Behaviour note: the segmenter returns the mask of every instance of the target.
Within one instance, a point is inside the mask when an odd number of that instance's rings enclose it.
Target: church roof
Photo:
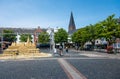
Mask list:
[[[76,32],[76,28],[74,20],[73,13],[71,11],[70,21],[69,22],[68,33],[74,33],[75,30]]]

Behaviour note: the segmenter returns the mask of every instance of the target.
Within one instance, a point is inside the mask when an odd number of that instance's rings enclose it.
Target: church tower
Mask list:
[[[68,33],[71,34],[76,31],[76,28],[74,20],[73,13],[71,11],[71,14],[69,24],[68,29]]]

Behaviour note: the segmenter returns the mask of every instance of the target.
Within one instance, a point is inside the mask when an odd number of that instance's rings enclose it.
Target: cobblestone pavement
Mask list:
[[[120,60],[114,59],[81,59],[83,60],[79,59],[71,59],[73,60],[70,59],[66,60],[70,63],[76,68],[86,77],[88,78],[86,79],[120,79],[120,74],[119,76],[120,72]]]
[[[75,72],[79,73],[86,77],[84,78],[82,78],[80,75],[81,79],[119,79],[120,79],[120,63],[119,54],[110,54],[97,52],[91,51],[83,51],[69,50],[69,52],[68,53],[64,52],[63,54],[64,54],[63,56],[59,56],[59,54],[53,55],[53,57],[41,58],[37,57],[39,58],[26,59],[22,59],[8,60],[0,60],[0,79],[78,79],[80,78],[73,78],[72,75],[72,74],[76,74]],[[68,74],[72,71],[75,73]],[[62,61],[60,62],[57,60],[61,60],[62,58]],[[67,64],[65,65],[64,65],[66,61]],[[70,68],[73,68],[73,70],[69,70],[71,69]],[[60,65],[63,64],[64,66]],[[69,69],[67,69],[68,67],[69,66]],[[50,50],[46,50],[48,51]],[[46,52],[48,53],[50,52]],[[65,66],[67,65],[67,67]],[[78,75],[79,77],[79,74]]]
[[[77,53],[80,55],[91,57],[102,57],[116,59],[120,59],[120,53],[114,54],[110,54],[102,52],[90,51],[81,51],[73,50],[73,49],[69,51]]]
[[[25,61],[10,61],[0,62],[0,79],[68,79],[68,78],[65,73],[62,69],[59,64],[56,60],[29,60]]]
[[[73,78],[69,77],[65,70],[60,64],[57,60],[61,59],[65,60],[71,65],[84,76],[87,78],[85,79],[120,79],[120,64],[119,59],[100,58],[99,59],[95,58],[68,58],[62,57],[64,58],[44,58],[28,60],[12,60],[0,61],[0,79],[76,79],[78,78]],[[85,78],[80,78],[83,79]]]

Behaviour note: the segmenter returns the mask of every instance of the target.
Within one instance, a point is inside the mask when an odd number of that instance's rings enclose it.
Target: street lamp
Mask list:
[[[3,30],[2,28],[1,39],[1,51],[3,54]]]

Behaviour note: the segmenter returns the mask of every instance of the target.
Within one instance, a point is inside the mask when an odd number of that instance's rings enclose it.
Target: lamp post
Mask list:
[[[3,30],[2,28],[1,39],[1,51],[3,54]]]

